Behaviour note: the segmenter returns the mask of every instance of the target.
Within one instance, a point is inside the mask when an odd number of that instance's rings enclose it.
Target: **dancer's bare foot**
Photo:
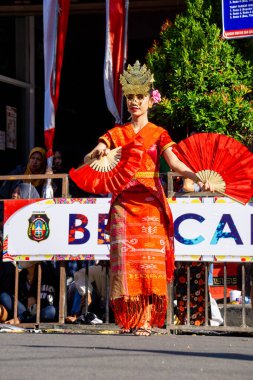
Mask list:
[[[136,329],[135,334],[137,336],[150,336],[152,332],[151,329],[151,327],[144,327]]]

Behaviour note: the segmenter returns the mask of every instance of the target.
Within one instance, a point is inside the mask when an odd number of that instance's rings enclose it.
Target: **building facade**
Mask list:
[[[44,145],[44,129],[43,125],[44,113],[44,76],[42,0],[38,1],[6,1],[2,0],[0,6],[0,168],[0,174],[6,174],[19,163],[25,163],[30,149],[35,146]],[[69,22],[61,78],[60,98],[56,118],[55,147],[60,147],[68,152],[68,157],[70,164],[77,165],[83,156],[96,142],[98,137],[113,126],[114,120],[106,106],[103,84],[103,69],[105,49],[105,1],[81,1],[71,0]],[[128,60],[131,64],[137,59],[144,62],[145,56],[153,41],[158,37],[162,23],[167,19],[174,19],[177,14],[184,10],[184,0],[129,0],[128,32]]]

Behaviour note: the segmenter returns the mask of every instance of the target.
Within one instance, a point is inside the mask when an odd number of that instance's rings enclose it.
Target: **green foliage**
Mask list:
[[[177,16],[174,23],[167,21],[162,25],[159,42],[155,41],[147,56],[147,63],[155,77],[155,87],[159,89],[162,95],[162,101],[155,108],[151,115],[152,120],[159,124],[176,130],[179,138],[186,137],[187,132],[192,130],[221,133],[231,136],[247,145],[253,144],[253,107],[252,84],[253,73],[252,56],[246,58],[238,46],[238,41],[224,40],[221,36],[221,31],[214,21],[214,15],[210,0],[187,0],[187,9],[185,13]]]

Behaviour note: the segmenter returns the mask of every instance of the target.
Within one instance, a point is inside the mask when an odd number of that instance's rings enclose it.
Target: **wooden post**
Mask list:
[[[18,262],[16,263],[15,272],[15,282],[14,299],[14,324],[17,324],[18,322],[18,318],[17,314],[18,310],[18,296],[19,278],[19,273]]]
[[[37,265],[38,274],[37,285],[37,299],[36,316],[36,323],[38,324],[40,323],[40,319],[41,301],[41,282],[42,272],[41,265],[40,261]]]
[[[60,281],[59,300],[59,323],[62,324],[65,322],[65,314],[66,296],[66,274],[65,261],[60,261]]]

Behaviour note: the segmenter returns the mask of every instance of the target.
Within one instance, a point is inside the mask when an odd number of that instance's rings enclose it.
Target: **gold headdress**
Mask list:
[[[153,75],[144,63],[142,67],[138,59],[132,67],[129,63],[127,70],[124,70],[123,75],[120,75],[120,82],[122,86],[123,94],[126,96],[130,94],[148,94],[151,89],[152,89],[154,80]]]

